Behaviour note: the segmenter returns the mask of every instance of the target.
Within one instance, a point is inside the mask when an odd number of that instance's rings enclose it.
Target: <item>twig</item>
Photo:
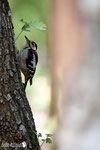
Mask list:
[[[22,29],[21,31],[18,35],[16,39],[17,40],[22,33],[23,31]]]
[[[41,148],[45,142],[45,139],[40,146]]]

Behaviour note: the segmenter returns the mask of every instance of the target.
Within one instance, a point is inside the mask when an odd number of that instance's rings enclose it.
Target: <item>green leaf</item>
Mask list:
[[[23,31],[30,32],[30,28],[33,27],[40,30],[46,30],[46,24],[45,24],[42,22],[35,21],[31,22],[33,21],[27,22],[22,19],[18,20],[24,24],[25,25],[23,25],[19,34],[16,39],[17,40]]]
[[[25,20],[21,19],[18,21],[25,22],[23,21]]]
[[[48,137],[52,137],[54,135],[50,134],[44,134]]]
[[[19,21],[25,24],[27,24],[27,22],[26,22],[22,19],[19,20]]]
[[[31,22],[33,21],[27,22],[22,19],[19,20],[23,23],[25,24],[22,26],[22,31],[29,31],[31,30],[27,30],[32,27],[33,27],[40,30],[46,30],[46,24],[45,24],[42,22],[35,21]]]
[[[30,31],[29,28],[30,28],[29,24],[24,24],[22,28],[22,31]]]
[[[51,144],[52,142],[51,138],[46,138],[46,143],[47,143]]]
[[[46,30],[46,24],[42,23],[44,22],[32,21],[34,22],[30,22],[30,26],[34,27],[40,30]]]
[[[45,142],[45,139],[41,139],[41,141]]]
[[[42,134],[40,133],[39,132],[38,137],[42,137]]]

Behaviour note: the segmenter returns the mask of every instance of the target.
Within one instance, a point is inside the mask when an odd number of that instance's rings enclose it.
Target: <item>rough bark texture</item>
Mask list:
[[[19,150],[19,149],[30,150],[38,150],[40,149],[39,144],[37,139],[35,126],[31,110],[25,94],[21,80],[21,77],[18,65],[16,54],[16,50],[14,36],[13,28],[10,9],[7,0],[0,0],[0,150],[5,150],[3,149],[10,150],[14,149]],[[15,144],[20,144],[22,143],[25,142],[27,146],[23,148],[20,145],[19,147]]]

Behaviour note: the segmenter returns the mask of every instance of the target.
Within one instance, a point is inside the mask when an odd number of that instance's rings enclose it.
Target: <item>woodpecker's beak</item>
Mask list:
[[[30,41],[25,35],[25,38],[29,46]]]

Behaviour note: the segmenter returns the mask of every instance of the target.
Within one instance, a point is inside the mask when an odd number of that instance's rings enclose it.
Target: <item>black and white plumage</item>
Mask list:
[[[30,81],[30,85],[32,85],[32,79],[35,73],[37,64],[38,62],[38,56],[37,49],[37,45],[34,41],[30,41],[25,35],[26,41],[27,41],[26,46],[24,46],[21,50],[19,54],[20,66],[21,72],[24,74],[25,78],[25,89],[28,81],[29,79]]]

